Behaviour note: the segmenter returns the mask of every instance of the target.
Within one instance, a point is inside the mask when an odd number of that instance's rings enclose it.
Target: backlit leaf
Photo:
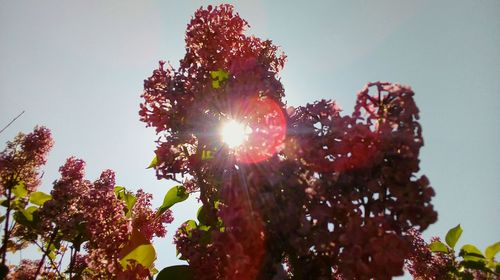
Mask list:
[[[439,252],[448,253],[449,251],[447,246],[443,243],[439,241],[435,241],[430,244],[429,245],[429,249],[433,252]]]
[[[154,248],[153,245],[149,244],[145,244],[137,247],[120,260],[120,263],[124,269],[126,268],[129,261],[130,260],[132,260],[138,263],[147,268],[150,268],[153,264],[156,258],[156,253]]]
[[[500,250],[500,242],[497,242],[487,247],[485,251],[485,255],[487,259],[493,259]]]
[[[132,212],[131,212],[134,205],[137,200],[137,199],[133,193],[129,191],[127,191],[124,187],[120,186],[116,186],[114,189],[117,198],[125,202],[127,208],[126,217],[131,217]]]
[[[449,246],[453,249],[455,246],[461,235],[463,231],[460,225],[460,224],[455,227],[449,230],[447,234],[446,235],[445,240],[448,245]]]
[[[157,157],[156,154],[146,169],[149,169],[155,167],[157,164]]]
[[[51,195],[45,193],[40,191],[38,191],[30,194],[29,201],[34,204],[37,205],[41,206],[47,201],[52,199]]]
[[[212,83],[212,87],[216,89],[220,88],[222,82],[223,82],[229,78],[229,73],[223,70],[219,70],[221,69],[215,71],[211,71],[210,74],[212,79],[213,79]]]
[[[459,255],[463,257],[465,261],[479,261],[484,259],[484,257],[482,253],[478,248],[473,245],[469,244],[465,244],[461,249]]]
[[[23,215],[26,219],[26,220],[30,222],[33,221],[33,214],[37,209],[38,211],[38,207],[34,206],[27,207],[29,208],[19,210]]]
[[[203,206],[202,206],[198,209],[197,214],[197,218],[200,224],[203,225],[207,225],[208,223],[208,219],[207,214],[208,214],[205,207]]]
[[[181,202],[185,200],[189,197],[189,193],[187,193],[185,188],[183,186],[179,185],[175,186],[168,191],[164,198],[163,204],[159,207],[158,214],[161,214],[171,207],[175,204]]]
[[[20,181],[19,183],[15,185],[12,189],[12,193],[13,193],[15,197],[26,197],[28,194],[28,192],[23,181]]]

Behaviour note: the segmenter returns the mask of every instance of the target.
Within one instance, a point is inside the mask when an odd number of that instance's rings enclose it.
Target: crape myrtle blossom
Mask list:
[[[187,182],[188,191],[199,191],[204,211],[203,221],[184,223],[176,233],[175,242],[181,258],[186,260],[197,279],[379,279],[386,279],[403,274],[404,259],[409,256],[411,241],[403,233],[412,227],[422,231],[438,219],[431,203],[434,192],[426,176],[415,176],[419,169],[419,152],[424,142],[411,87],[384,82],[370,83],[360,91],[352,115],[343,114],[335,101],[323,100],[295,108],[286,108],[283,89],[278,76],[286,58],[270,40],[263,40],[243,33],[248,26],[228,4],[198,10],[187,26],[186,39],[186,53],[177,70],[163,62],[144,83],[143,102],[140,107],[140,119],[159,133],[156,152],[157,162],[155,168],[157,177]],[[227,120],[242,123],[250,128],[247,141],[240,146],[228,147],[219,136],[218,129]]]

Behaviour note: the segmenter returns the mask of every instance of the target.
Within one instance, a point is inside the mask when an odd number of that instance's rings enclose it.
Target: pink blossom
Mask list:
[[[132,210],[132,226],[140,231],[146,239],[151,240],[154,236],[159,237],[164,237],[166,233],[166,224],[173,222],[173,218],[171,210],[168,210],[158,216],[156,215],[156,211],[152,211],[151,204],[152,194],[146,193],[142,190],[138,190],[136,194],[137,201],[135,203]]]

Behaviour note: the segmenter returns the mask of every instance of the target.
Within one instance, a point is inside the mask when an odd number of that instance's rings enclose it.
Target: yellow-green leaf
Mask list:
[[[158,210],[158,214],[160,214],[164,212],[172,206],[177,203],[181,202],[185,200],[189,197],[189,193],[187,193],[185,188],[183,186],[179,185],[171,188],[167,193],[164,198],[163,204],[162,205]]]
[[[484,257],[482,253],[478,248],[473,245],[469,244],[467,244],[463,246],[462,247],[459,254],[459,255],[463,257],[464,260],[469,261],[479,261],[484,260]]]
[[[449,246],[453,249],[455,246],[461,235],[463,231],[459,223],[457,226],[449,230],[447,234],[446,235],[445,240],[448,245]]]
[[[448,253],[449,251],[447,246],[443,243],[439,241],[435,241],[430,244],[429,245],[429,249],[433,252],[439,252]]]
[[[41,206],[47,201],[52,199],[51,195],[45,193],[40,191],[38,191],[30,194],[29,201],[34,204],[37,205]]]
[[[114,190],[116,197],[124,202],[125,202],[127,209],[126,213],[126,217],[131,217],[132,212],[131,212],[134,205],[137,200],[136,196],[131,192],[126,190],[125,187],[121,186],[115,186]]]
[[[24,181],[19,181],[12,189],[12,193],[13,193],[15,197],[26,197],[28,194],[28,192],[26,188],[25,187]]]
[[[497,242],[487,247],[485,251],[485,255],[487,259],[494,259],[495,255],[500,251],[500,242]]]
[[[202,153],[202,160],[208,160],[213,158],[212,152],[208,150],[203,150]]]
[[[156,253],[154,248],[153,245],[149,244],[145,244],[137,247],[120,260],[120,263],[125,270],[129,261],[132,260],[145,267],[148,268],[152,267],[153,264],[156,258]]]
[[[229,77],[229,73],[223,70],[219,69],[220,70],[212,71],[210,73],[212,79],[213,79],[212,83],[212,87],[216,89],[220,88],[222,82],[226,81]]]
[[[30,222],[33,221],[33,214],[37,209],[38,211],[38,207],[34,206],[27,207],[29,208],[19,210],[23,215],[26,219],[26,220]]]
[[[152,168],[156,166],[158,162],[158,161],[156,154],[146,169],[148,169]]]

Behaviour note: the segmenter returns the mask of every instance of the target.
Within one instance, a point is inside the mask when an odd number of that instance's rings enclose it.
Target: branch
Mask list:
[[[5,127],[0,130],[0,134],[1,133],[6,129],[15,121],[22,115],[26,112],[23,109],[23,111],[8,123]]]

